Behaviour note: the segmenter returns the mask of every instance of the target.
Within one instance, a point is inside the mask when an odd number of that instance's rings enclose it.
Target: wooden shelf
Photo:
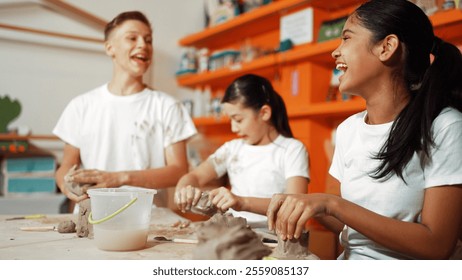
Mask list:
[[[16,134],[10,133],[6,134],[0,134],[0,141],[19,141],[38,140],[57,140],[61,141],[59,140],[61,139],[54,135],[33,135],[21,136]]]

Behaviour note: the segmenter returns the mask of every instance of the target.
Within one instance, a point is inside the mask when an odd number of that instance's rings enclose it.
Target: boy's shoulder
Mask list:
[[[179,101],[177,98],[163,91],[158,90],[150,88],[146,88],[145,91],[146,95],[150,97],[167,103],[167,104],[171,104],[178,103]]]

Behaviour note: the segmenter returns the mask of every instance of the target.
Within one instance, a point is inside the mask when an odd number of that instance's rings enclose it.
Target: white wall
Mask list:
[[[110,59],[104,54],[102,45],[63,39],[56,39],[52,37],[0,29],[0,96],[7,94],[11,97],[19,100],[22,105],[22,114],[9,127],[29,126],[34,134],[50,134],[63,109],[73,97],[104,83],[111,77],[112,65]],[[96,1],[80,0],[66,0],[71,4],[108,21],[121,12],[129,10],[141,10],[150,20],[154,30],[154,66],[146,79],[147,83],[156,88],[167,92],[181,99],[190,94],[190,90],[179,88],[176,83],[175,76],[180,61],[181,49],[178,44],[179,38],[204,29],[204,17],[203,0],[100,0]],[[49,11],[33,7],[6,7],[1,5],[6,0],[0,0],[0,23],[21,24],[51,28],[55,31],[98,37],[100,32],[79,23],[55,14],[50,16]]]

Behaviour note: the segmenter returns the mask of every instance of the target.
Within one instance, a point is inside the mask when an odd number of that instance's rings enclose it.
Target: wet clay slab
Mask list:
[[[245,219],[241,218],[236,218],[229,214],[215,214],[212,218],[198,226],[197,231],[198,244],[193,253],[193,259],[206,260],[256,260],[261,259],[265,256],[271,254],[272,250],[263,244],[260,238],[247,224]]]

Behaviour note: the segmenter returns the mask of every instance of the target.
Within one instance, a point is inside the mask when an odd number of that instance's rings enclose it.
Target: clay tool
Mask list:
[[[156,241],[167,242],[182,243],[193,244],[197,244],[198,242],[198,240],[190,239],[172,238],[167,238],[164,236],[155,236],[154,239]],[[277,240],[275,244],[273,240],[268,240],[268,242],[264,242],[263,240],[263,244],[269,247],[274,248],[277,246]]]
[[[15,220],[30,219],[34,219],[45,218],[46,216],[42,214],[37,214],[33,215],[29,215],[17,217],[9,218],[5,219],[8,221]]]
[[[180,243],[197,244],[198,242],[198,240],[190,239],[172,238],[168,238],[164,236],[156,236],[155,235],[154,240],[157,241],[169,242]]]
[[[32,227],[21,227],[20,230],[25,231],[43,232],[52,231],[56,231],[58,230],[56,226],[34,226]]]

